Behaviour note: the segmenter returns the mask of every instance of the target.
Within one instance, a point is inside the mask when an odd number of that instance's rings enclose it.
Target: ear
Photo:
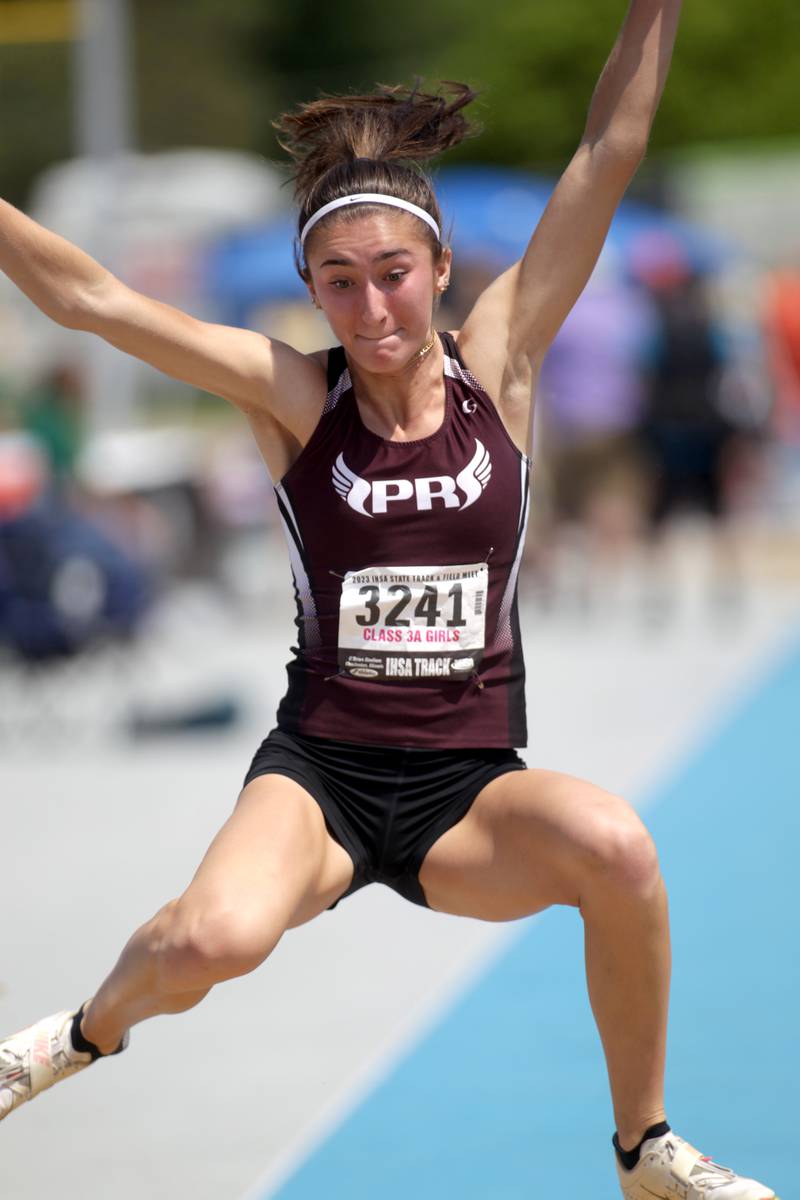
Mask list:
[[[312,285],[308,284],[307,286],[311,302],[316,309],[320,310],[321,306],[319,302],[314,289]]]
[[[434,272],[434,279],[436,291],[441,294],[449,287],[452,258],[452,252],[449,247],[445,247],[440,258],[435,265]]]

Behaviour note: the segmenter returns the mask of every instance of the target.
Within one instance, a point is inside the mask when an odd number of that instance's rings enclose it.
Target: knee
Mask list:
[[[176,993],[209,987],[222,980],[246,974],[262,963],[276,945],[282,931],[273,931],[264,920],[255,920],[249,915],[224,904],[209,904],[200,909],[181,900],[174,900],[154,919],[149,948],[154,961],[159,990],[168,993]]]
[[[591,851],[592,875],[601,886],[635,897],[646,899],[654,895],[660,885],[661,877],[657,852],[652,838],[637,814],[621,801],[596,823]]]

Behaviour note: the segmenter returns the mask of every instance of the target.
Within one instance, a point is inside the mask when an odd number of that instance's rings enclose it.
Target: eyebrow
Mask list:
[[[411,252],[404,248],[397,248],[384,251],[374,256],[372,262],[380,262],[401,254],[407,254]],[[345,258],[328,258],[319,265],[325,267],[330,265],[337,266],[350,266],[354,265],[352,260]]]

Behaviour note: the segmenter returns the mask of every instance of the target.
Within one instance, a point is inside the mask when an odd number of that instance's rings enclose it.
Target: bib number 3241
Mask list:
[[[339,623],[339,666],[344,672],[360,679],[412,681],[427,679],[464,679],[476,671],[485,647],[485,619],[488,591],[488,568],[486,563],[446,566],[380,566],[347,573],[342,584]]]

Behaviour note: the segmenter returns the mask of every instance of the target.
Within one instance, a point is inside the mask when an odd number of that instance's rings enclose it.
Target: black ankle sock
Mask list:
[[[95,1044],[86,1039],[81,1030],[81,1023],[84,1013],[85,1005],[83,1003],[73,1018],[70,1033],[70,1038],[74,1051],[81,1053],[90,1053],[93,1062],[103,1055]]]
[[[631,1170],[638,1164],[642,1146],[645,1140],[662,1136],[670,1131],[670,1126],[665,1120],[649,1127],[636,1147],[626,1151],[621,1147],[617,1133],[613,1135],[612,1141],[618,1158],[622,1166],[627,1170]]]
[[[85,1007],[85,1002],[73,1016],[70,1034],[70,1039],[74,1050],[81,1053],[89,1053],[93,1062],[99,1058],[119,1054],[125,1047],[127,1043],[125,1038],[115,1050],[105,1054],[92,1042],[85,1037],[81,1030],[81,1022],[83,1018]]]

